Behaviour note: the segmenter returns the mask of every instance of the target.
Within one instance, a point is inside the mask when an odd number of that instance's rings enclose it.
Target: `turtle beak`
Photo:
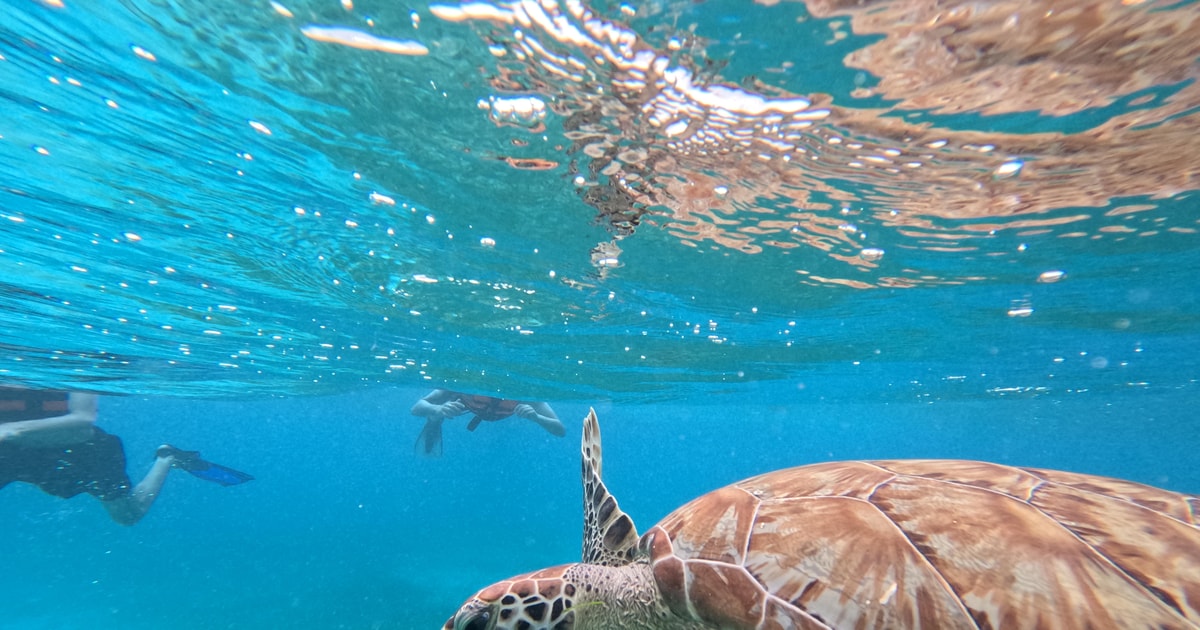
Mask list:
[[[492,620],[492,614],[490,605],[475,599],[465,605],[443,626],[443,630],[487,630],[493,627]]]

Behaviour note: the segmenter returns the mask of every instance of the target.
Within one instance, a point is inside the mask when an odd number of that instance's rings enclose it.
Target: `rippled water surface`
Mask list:
[[[972,397],[994,388],[1071,388],[1048,378],[1085,364],[1086,386],[1149,387],[1191,383],[1175,366],[1196,334],[1196,271],[1197,13],[1193,5],[1077,3],[1049,11],[1020,4],[926,6],[920,3],[734,5],[727,3],[433,5],[185,2],[8,3],[0,32],[2,215],[0,371],[21,381],[200,396],[256,392],[313,393],[377,384],[449,383],[480,391],[522,390],[547,396],[675,399],[767,378],[802,381],[811,374],[877,364],[905,384],[916,361],[924,381],[970,378]]]
[[[6,579],[34,602],[53,597],[28,584],[63,583],[80,605],[77,620],[30,607],[7,611],[30,627],[67,627],[102,617],[110,627],[161,627],[205,599],[233,602],[198,627],[432,627],[480,582],[574,557],[578,530],[574,472],[578,418],[599,404],[637,475],[612,468],[631,512],[646,525],[696,493],[764,469],[822,459],[917,456],[974,457],[1111,474],[1195,493],[1200,322],[1200,84],[1200,11],[1193,2],[624,2],[167,1],[0,0],[0,381],[34,386],[84,388],[108,394],[100,420],[147,454],[170,430],[255,469],[255,489],[204,494],[180,480],[178,516],[169,505],[135,537],[91,539],[88,528],[109,527],[26,488],[0,494],[21,517],[10,559],[35,580]],[[432,464],[410,456],[416,425],[395,425],[415,397],[434,386],[552,401],[569,427],[565,443],[534,432],[490,438],[448,430],[447,459]],[[162,556],[187,559],[150,608],[135,607],[148,583],[89,591],[129,573],[153,575]],[[182,516],[197,502],[214,509],[269,512],[246,530]],[[44,558],[88,559],[77,572],[39,573]],[[219,420],[241,428],[234,445],[202,431]],[[696,461],[725,462],[682,480],[644,466],[691,471]],[[240,556],[239,563],[214,565],[187,542],[199,536],[213,558]],[[237,550],[242,539],[265,540],[259,561]],[[427,608],[399,604],[395,592],[419,592]],[[197,575],[216,576],[200,597],[192,591]],[[332,454],[310,462],[316,435]],[[37,537],[49,527],[63,532],[52,545]],[[230,571],[256,586],[221,584]],[[262,402],[266,395],[328,400]],[[535,511],[517,497],[548,497]]]

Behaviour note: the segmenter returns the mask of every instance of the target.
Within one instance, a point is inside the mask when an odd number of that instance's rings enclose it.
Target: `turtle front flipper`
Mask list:
[[[593,409],[589,409],[589,413],[584,421],[581,447],[584,506],[583,563],[610,566],[622,566],[632,562],[637,552],[638,536],[632,519],[620,509],[615,498],[611,495],[601,479],[602,459],[601,436],[597,417]]]

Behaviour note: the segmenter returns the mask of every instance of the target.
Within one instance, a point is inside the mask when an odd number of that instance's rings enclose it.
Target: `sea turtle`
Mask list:
[[[601,481],[600,429],[593,410],[585,419],[582,444],[585,519],[582,563],[564,565],[518,576],[487,587],[469,599],[444,626],[444,630],[628,629],[1033,628],[1200,628],[1200,498],[1124,481],[1080,474],[969,461],[919,460],[832,462],[785,469],[757,476],[705,494],[674,511],[639,539],[633,524]]]

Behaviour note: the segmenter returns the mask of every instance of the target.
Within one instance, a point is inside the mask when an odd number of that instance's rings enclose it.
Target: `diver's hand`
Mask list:
[[[440,418],[445,419],[459,416],[467,412],[467,408],[461,401],[455,400],[440,405],[438,411]]]
[[[514,407],[514,415],[527,419],[534,422],[550,433],[560,437],[564,436],[566,432],[565,428],[559,420],[552,416],[545,416],[540,413],[531,405],[522,403]]]

